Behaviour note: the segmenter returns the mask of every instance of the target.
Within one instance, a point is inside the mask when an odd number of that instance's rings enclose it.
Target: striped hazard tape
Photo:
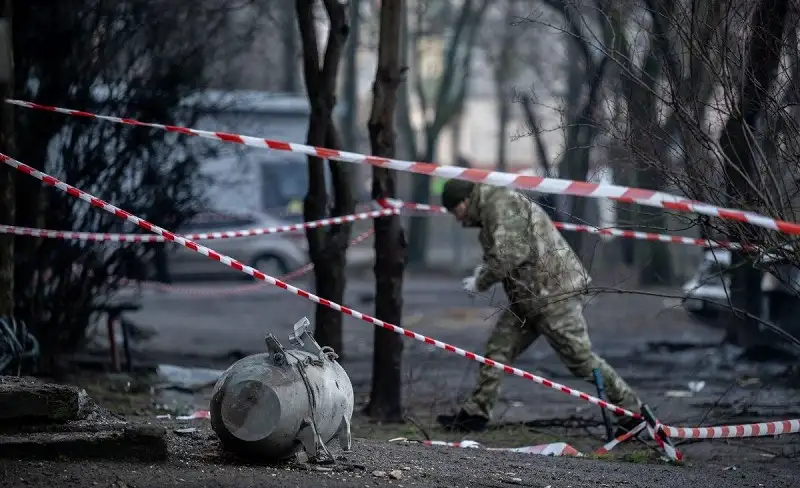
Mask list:
[[[132,119],[103,115],[77,110],[44,105],[20,100],[6,99],[7,103],[28,108],[149,128],[265,149],[299,153],[323,158],[370,165],[384,168],[452,179],[459,179],[484,184],[528,190],[551,194],[560,194],[609,199],[682,212],[703,214],[731,221],[742,222],[792,235],[800,235],[800,224],[784,221],[747,211],[725,208],[657,191],[605,184],[521,175],[495,171],[447,166],[385,158],[263,138],[229,133],[199,130],[184,127],[144,122]]]
[[[44,183],[136,225],[143,229],[162,236],[167,240],[176,243],[251,276],[319,304],[374,325],[466,358],[523,378],[607,409],[616,414],[647,420],[648,431],[671,458],[679,460],[683,457],[670,443],[668,437],[699,438],[747,437],[763,435],[773,435],[800,432],[800,419],[736,426],[681,428],[664,426],[647,411],[643,410],[643,414],[635,413],[578,390],[560,384],[517,368],[512,367],[386,322],[322,298],[288,284],[208,248],[170,232],[46,174],[0,153],[0,161],[23,173],[38,179]]]
[[[245,229],[230,231],[188,234],[181,237],[192,240],[214,240],[239,238],[299,231],[310,228],[317,228],[382,217],[396,214],[398,210],[390,209],[380,209],[372,211],[343,216],[328,218],[297,224],[260,228]],[[113,242],[151,243],[158,242],[165,242],[165,238],[159,235],[143,234],[101,233],[67,231],[0,225],[0,234],[10,234],[42,238]]]
[[[65,183],[54,177],[39,171],[4,154],[0,154],[0,161],[21,172],[29,175],[72,196],[134,224],[143,229],[162,236],[167,240],[178,244],[255,278],[283,289],[291,293],[376,326],[433,346],[525,379],[607,409],[618,415],[624,415],[639,419],[641,415],[605,401],[576,389],[571,388],[525,371],[493,360],[392,324],[315,295],[307,291],[295,287],[229,257],[166,230],[70,185]]]
[[[616,237],[690,245],[712,248],[718,248],[735,250],[739,249],[750,250],[758,250],[757,246],[744,245],[733,242],[653,233],[612,228],[600,228],[588,225],[562,222],[554,222],[555,227],[561,230],[580,232]],[[445,214],[450,213],[443,207],[434,205],[406,202],[394,199],[382,199],[377,202],[385,208],[399,207],[417,211]]]

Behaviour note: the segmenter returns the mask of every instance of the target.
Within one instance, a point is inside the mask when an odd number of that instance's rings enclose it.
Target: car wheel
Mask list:
[[[252,267],[262,272],[275,278],[279,278],[289,272],[288,267],[284,260],[274,255],[265,255],[254,258],[252,265]]]

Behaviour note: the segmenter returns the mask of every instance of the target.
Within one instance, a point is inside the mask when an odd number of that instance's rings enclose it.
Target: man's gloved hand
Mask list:
[[[464,290],[471,294],[475,294],[477,292],[476,287],[476,282],[478,277],[482,272],[485,264],[481,263],[474,268],[473,275],[462,280],[462,286]]]
[[[470,294],[476,294],[476,276],[470,276],[462,280],[462,288]]]

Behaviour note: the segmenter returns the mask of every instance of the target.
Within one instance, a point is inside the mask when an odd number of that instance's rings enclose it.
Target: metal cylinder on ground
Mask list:
[[[285,349],[271,333],[266,339],[268,352],[249,356],[234,363],[221,376],[214,387],[210,408],[211,423],[224,448],[238,454],[268,461],[277,461],[291,458],[303,448],[312,458],[333,457],[326,447],[329,442],[337,437],[343,450],[349,450],[351,445],[350,428],[354,399],[352,385],[346,372],[336,361],[336,354],[329,348],[321,348],[308,333],[309,321],[304,318],[295,325],[290,341],[298,349]]]

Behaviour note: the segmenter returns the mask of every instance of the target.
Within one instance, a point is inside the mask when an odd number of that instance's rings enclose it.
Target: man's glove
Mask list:
[[[476,294],[476,276],[470,276],[462,280],[462,288],[470,294]]]
[[[476,294],[476,282],[478,277],[482,272],[485,264],[481,263],[474,268],[473,275],[462,280],[462,286],[464,290],[471,294]]]

